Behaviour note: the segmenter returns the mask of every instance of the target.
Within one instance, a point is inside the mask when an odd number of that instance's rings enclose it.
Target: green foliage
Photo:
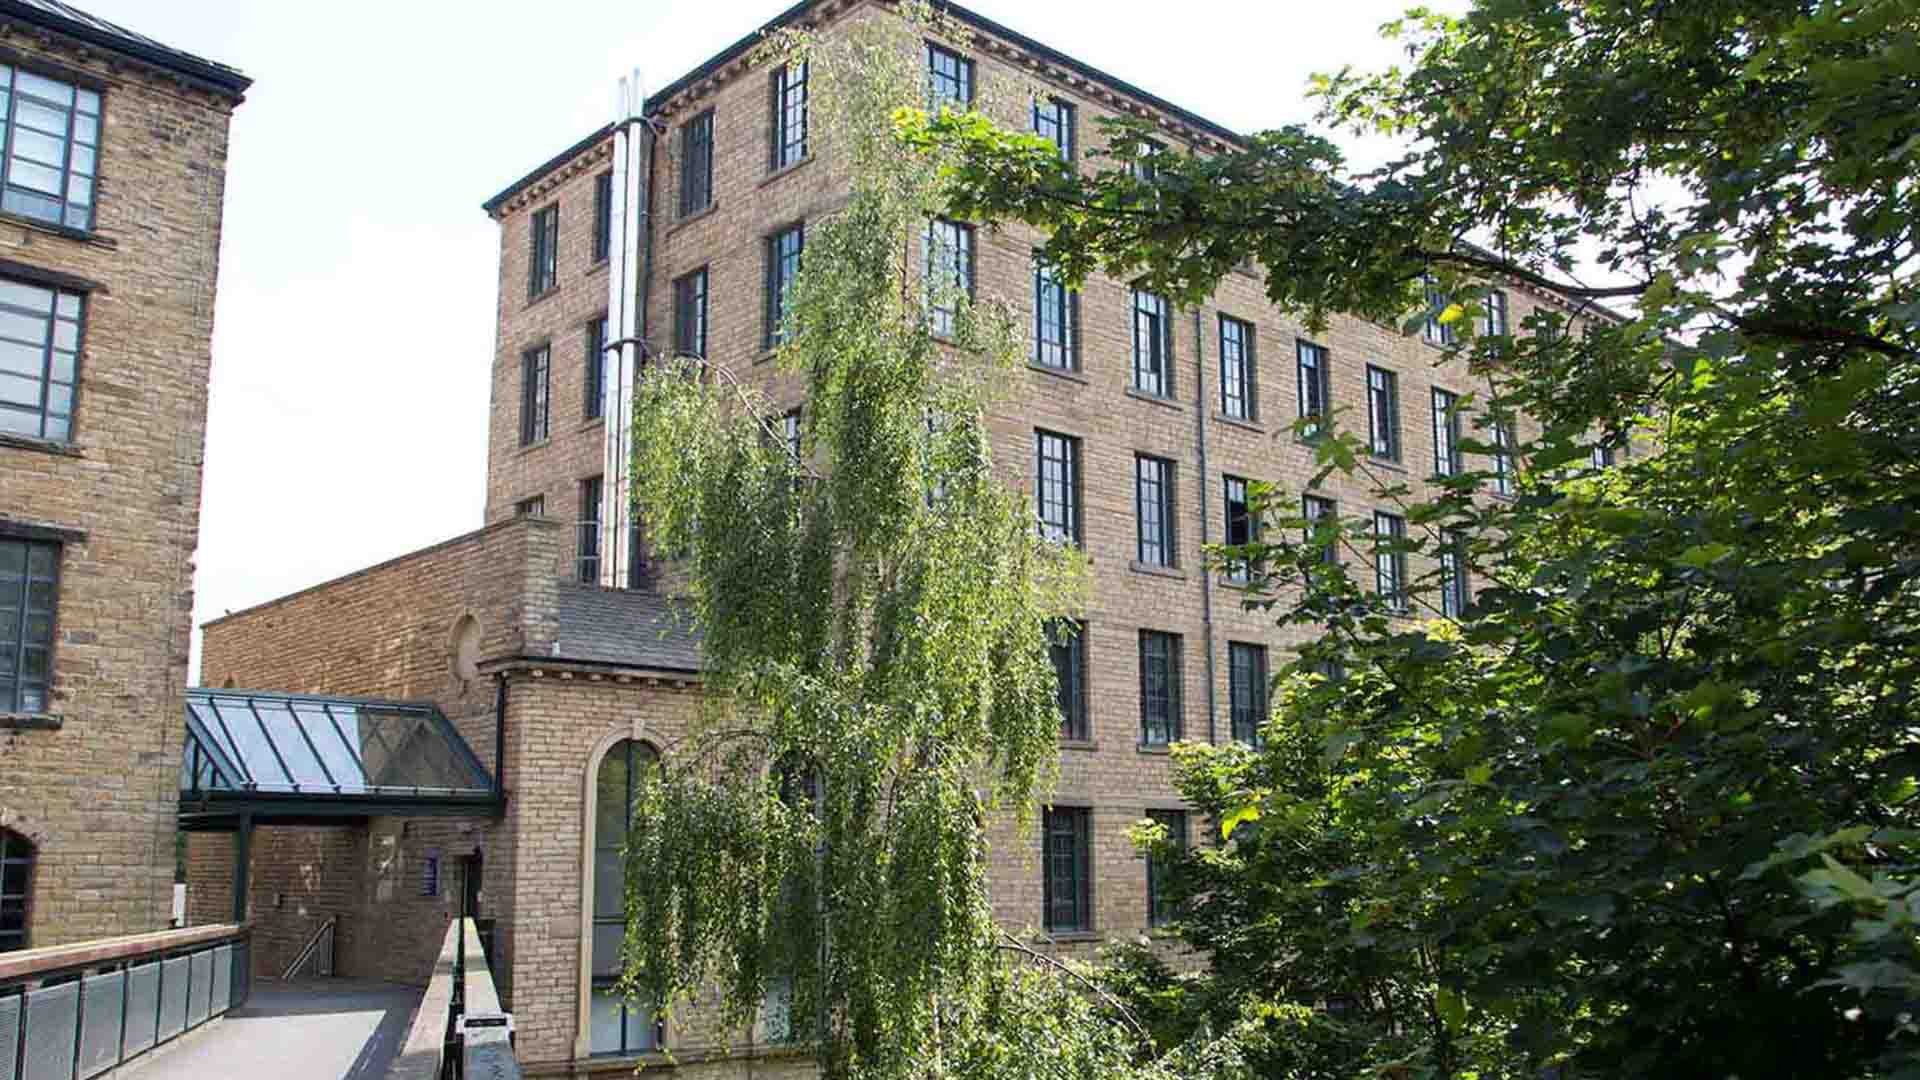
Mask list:
[[[1920,966],[1915,917],[1920,647],[1920,291],[1916,290],[1920,11],[1907,0],[1481,0],[1461,19],[1417,11],[1389,27],[1409,48],[1405,69],[1322,77],[1323,120],[1398,136],[1416,149],[1377,171],[1351,176],[1330,141],[1299,128],[1260,134],[1243,149],[1201,157],[1157,151],[1151,183],[1122,166],[1147,151],[1137,127],[1120,125],[1108,166],[1077,176],[1037,141],[964,117],[897,116],[906,144],[963,157],[947,169],[968,212],[1051,229],[1046,255],[1076,277],[1104,270],[1195,301],[1244,259],[1263,267],[1272,300],[1311,323],[1341,312],[1416,331],[1430,315],[1449,322],[1478,381],[1466,471],[1423,494],[1372,470],[1349,432],[1318,432],[1318,467],[1370,480],[1378,504],[1404,508],[1415,568],[1459,543],[1477,590],[1463,618],[1439,619],[1437,570],[1415,583],[1415,621],[1398,618],[1317,549],[1331,541],[1364,566],[1376,549],[1365,520],[1315,526],[1297,516],[1291,491],[1265,505],[1267,543],[1219,553],[1260,567],[1256,600],[1305,639],[1300,661],[1281,674],[1261,750],[1194,748],[1179,757],[1185,794],[1220,823],[1230,843],[1193,852],[1173,888],[1186,907],[1179,930],[1213,965],[1178,995],[1189,1029],[1239,1022],[1261,1007],[1304,1018],[1321,1075],[1466,1076],[1878,1076],[1920,1076],[1913,1012]],[[1490,282],[1566,298],[1501,334],[1467,319]],[[1491,498],[1494,418],[1531,417],[1513,446],[1514,497]],[[1588,464],[1595,445],[1620,459],[1608,468]]]

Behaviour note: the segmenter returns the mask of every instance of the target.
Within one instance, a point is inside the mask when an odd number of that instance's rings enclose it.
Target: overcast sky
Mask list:
[[[338,0],[325,4],[262,3],[257,0],[74,0],[82,8],[190,52],[240,68],[256,83],[232,122],[196,592],[195,624],[479,527],[483,508],[489,373],[495,323],[497,229],[478,204],[606,120],[617,76],[637,64],[656,90],[787,8],[789,0],[551,0],[537,7],[493,0]],[[974,10],[1240,132],[1309,120],[1307,76],[1348,63],[1377,68],[1397,59],[1376,28],[1408,5],[1399,0],[1304,4],[1296,0],[1199,0],[1176,6],[1150,0],[970,0]]]

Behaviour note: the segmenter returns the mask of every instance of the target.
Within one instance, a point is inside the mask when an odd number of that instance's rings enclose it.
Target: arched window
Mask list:
[[[35,847],[23,836],[9,829],[0,828],[0,952],[27,948],[28,942],[28,913]]]
[[[624,934],[624,867],[622,852],[632,821],[632,806],[637,784],[645,769],[655,766],[657,755],[648,744],[629,739],[613,745],[602,759],[596,777],[594,804],[595,829],[592,892],[590,1050],[594,1055],[630,1055],[659,1048],[659,1039],[653,1010],[627,1006],[614,986],[621,972],[620,950]]]

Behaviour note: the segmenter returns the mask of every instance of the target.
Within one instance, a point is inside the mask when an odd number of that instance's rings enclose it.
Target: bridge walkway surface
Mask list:
[[[406,1039],[411,1019],[422,993],[419,988],[369,980],[321,977],[287,981],[255,979],[247,1004],[116,1071],[113,1080],[208,1080],[212,1078],[260,1078],[264,1080],[381,1080]]]

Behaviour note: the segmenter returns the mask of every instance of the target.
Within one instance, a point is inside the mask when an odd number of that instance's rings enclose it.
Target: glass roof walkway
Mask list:
[[[259,823],[338,823],[338,818],[380,815],[469,815],[499,813],[504,799],[482,762],[438,708],[431,704],[229,690],[188,689],[185,710],[186,735],[180,779],[182,827],[228,829],[241,814]]]

